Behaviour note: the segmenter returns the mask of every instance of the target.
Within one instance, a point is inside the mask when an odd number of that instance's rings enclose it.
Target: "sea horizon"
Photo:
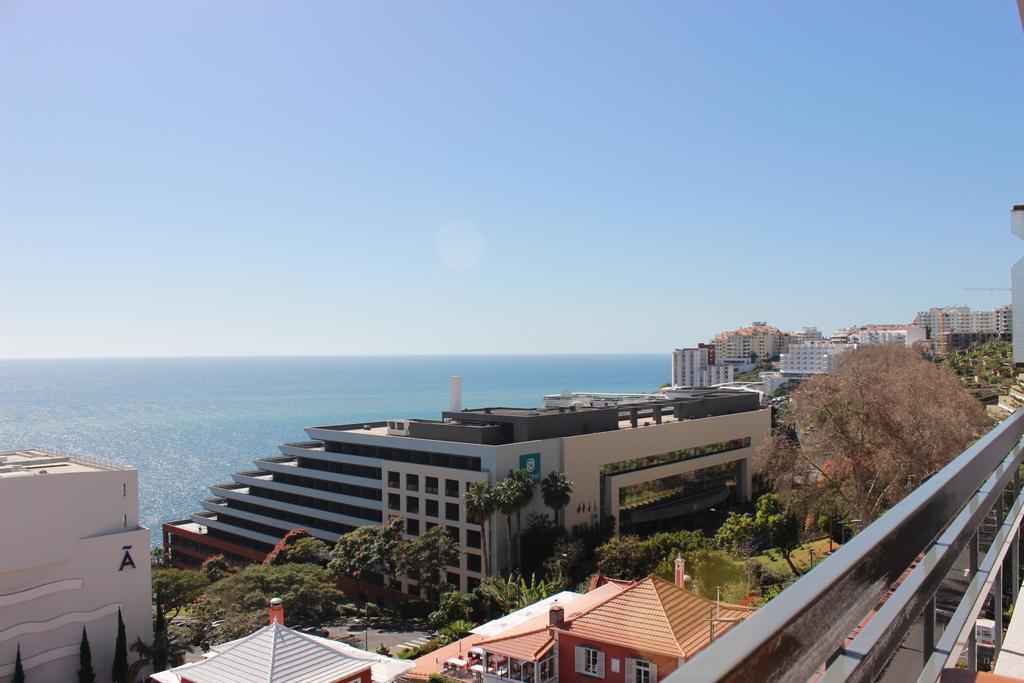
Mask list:
[[[230,479],[231,472],[252,469],[254,458],[277,454],[280,443],[307,439],[303,428],[315,425],[414,417],[438,417],[448,406],[450,376],[462,376],[464,406],[498,405],[528,407],[539,405],[543,395],[564,391],[651,392],[670,378],[669,354],[498,354],[66,358],[0,359],[0,450],[33,446],[46,447],[76,455],[118,462],[139,469],[141,524],[150,528],[154,544],[160,543],[160,524],[200,510],[200,500],[211,495],[207,486]]]

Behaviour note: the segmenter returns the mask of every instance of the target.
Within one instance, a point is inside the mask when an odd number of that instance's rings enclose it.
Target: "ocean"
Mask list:
[[[196,511],[210,484],[229,480],[232,472],[252,468],[255,457],[279,454],[278,444],[306,439],[303,427],[404,417],[437,417],[448,407],[450,375],[463,376],[463,407],[502,406],[529,407],[539,405],[542,395],[564,391],[649,392],[670,379],[669,354],[633,355],[188,358],[169,359],[0,360],[0,451],[34,445],[123,463],[139,469],[141,520],[151,530],[155,545],[160,542],[160,524]]]

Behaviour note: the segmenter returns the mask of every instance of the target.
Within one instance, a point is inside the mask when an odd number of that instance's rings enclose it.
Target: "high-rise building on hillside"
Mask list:
[[[717,365],[713,363],[714,351],[713,347],[701,345],[700,347],[675,349],[672,354],[672,377],[671,382],[674,387],[691,387],[702,388],[733,381],[735,369],[732,365]]]
[[[794,344],[790,345],[788,352],[781,355],[780,368],[783,377],[804,377],[817,374],[826,374],[834,371],[837,366],[840,355],[846,352],[853,347],[843,344],[837,344],[829,342],[820,342],[807,344]]]
[[[717,334],[712,342],[715,347],[717,364],[740,364],[749,362],[754,358],[760,361],[766,361],[775,358],[784,351],[789,341],[789,335],[761,321],[755,321],[749,326],[730,331],[724,331]]]

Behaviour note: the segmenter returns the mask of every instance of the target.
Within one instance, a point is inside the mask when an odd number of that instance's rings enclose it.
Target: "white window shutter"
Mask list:
[[[598,676],[602,678],[605,676],[605,653],[598,651]]]
[[[657,676],[657,665],[653,661],[649,662],[650,673],[650,677],[651,683],[655,683],[658,679]]]
[[[578,673],[583,673],[585,666],[585,652],[584,648],[580,646],[575,646],[575,671]]]
[[[636,676],[635,675],[635,658],[626,658],[625,663],[625,679],[626,683],[635,683]]]

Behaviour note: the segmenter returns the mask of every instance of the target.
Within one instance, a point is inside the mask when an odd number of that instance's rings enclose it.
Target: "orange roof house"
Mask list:
[[[752,608],[709,600],[665,579],[653,575],[625,585],[620,582],[606,583],[584,597],[594,596],[587,605],[554,606],[549,611],[546,624],[527,623],[491,638],[476,641],[473,646],[483,653],[481,669],[491,677],[544,682],[556,677],[561,681],[589,680],[595,677],[614,683],[653,683],[660,680],[756,611]],[[677,582],[682,585],[684,574],[677,564]]]

